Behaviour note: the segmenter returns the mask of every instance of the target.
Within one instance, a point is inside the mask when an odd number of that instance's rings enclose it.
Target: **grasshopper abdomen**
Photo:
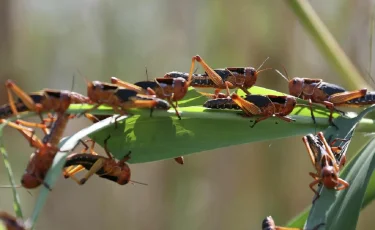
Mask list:
[[[354,106],[359,106],[370,105],[375,104],[375,92],[368,92],[365,96],[348,101],[344,104],[346,104]]]
[[[240,107],[230,98],[219,98],[215,99],[212,99],[205,102],[203,106],[207,108],[216,109],[238,109],[239,111]]]

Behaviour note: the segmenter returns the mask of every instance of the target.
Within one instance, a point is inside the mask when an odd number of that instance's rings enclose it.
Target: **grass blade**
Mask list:
[[[7,173],[11,187],[14,201],[13,202],[13,207],[17,217],[21,218],[22,220],[23,216],[20,198],[16,188],[16,184],[15,182],[11,165],[8,159],[8,155],[4,146],[3,138],[3,129],[7,126],[7,122],[0,124],[0,150]]]
[[[284,2],[286,2],[290,7],[298,18],[300,22],[305,28],[307,32],[311,35],[314,41],[322,53],[326,58],[329,63],[338,71],[343,80],[345,80],[346,84],[348,88],[357,89],[365,87],[369,89],[373,88],[363,79],[361,75],[350,60],[345,54],[332,35],[311,6],[309,1],[303,0],[288,0]]]

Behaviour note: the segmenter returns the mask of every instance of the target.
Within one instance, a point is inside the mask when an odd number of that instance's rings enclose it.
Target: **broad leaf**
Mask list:
[[[182,120],[178,120],[174,113],[173,109],[167,111],[154,111],[153,117],[149,118],[149,112],[144,110],[133,110],[134,115],[130,117],[123,122],[119,122],[117,126],[113,125],[106,128],[98,132],[90,134],[89,137],[93,139],[100,145],[104,147],[104,141],[110,134],[111,136],[107,144],[108,149],[116,158],[120,159],[131,150],[132,152],[130,163],[137,163],[154,161],[172,158],[208,150],[246,143],[287,137],[301,135],[322,130],[328,126],[328,113],[326,109],[320,106],[314,105],[314,114],[318,124],[314,124],[310,116],[310,110],[305,106],[301,107],[297,106],[294,110],[291,117],[297,121],[288,123],[277,118],[271,118],[261,122],[253,128],[249,128],[255,118],[249,118],[241,116],[241,111],[235,110],[230,110],[208,109],[200,106],[208,99],[191,88],[185,98],[179,104],[179,110],[182,116]],[[279,92],[259,87],[254,87],[249,90],[255,94],[263,94],[286,95]],[[299,103],[303,104],[304,103],[301,99]],[[240,91],[238,95],[244,95]],[[99,114],[102,114],[99,109]]]

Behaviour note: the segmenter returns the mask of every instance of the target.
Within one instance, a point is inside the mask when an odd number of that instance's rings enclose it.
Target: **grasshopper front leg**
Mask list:
[[[267,116],[263,116],[256,119],[254,123],[249,127],[254,128],[255,125],[261,121],[268,119],[269,118],[273,116],[271,115],[265,115]]]
[[[175,111],[175,113],[177,116],[180,121],[181,119],[181,117],[177,109],[177,100],[176,102],[176,106],[174,103],[172,99],[173,97],[173,93],[172,96],[167,98],[168,103],[172,106]]]
[[[348,186],[349,188],[349,183],[346,181],[340,178],[338,178],[338,184],[342,186],[337,187],[336,190],[338,191],[346,189]]]
[[[320,195],[314,188],[315,185],[320,183],[322,181],[317,177],[319,176],[315,174],[310,172],[309,175],[313,177],[314,179],[314,181],[313,182],[309,184],[310,189],[314,192],[316,196],[312,203],[314,204],[316,200],[320,197]]]

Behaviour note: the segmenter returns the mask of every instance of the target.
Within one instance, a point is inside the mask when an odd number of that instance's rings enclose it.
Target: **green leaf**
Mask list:
[[[242,111],[234,110],[207,109],[201,106],[207,99],[191,87],[183,100],[179,102],[179,110],[182,116],[182,120],[178,120],[173,109],[166,111],[155,111],[150,119],[148,110],[131,110],[134,115],[122,122],[118,122],[117,128],[113,125],[88,136],[93,139],[100,145],[104,147],[104,140],[111,134],[108,144],[108,149],[117,159],[121,159],[127,152],[132,151],[130,163],[140,163],[168,159],[199,152],[251,142],[282,138],[312,133],[323,130],[328,126],[328,109],[318,105],[313,105],[317,125],[313,124],[309,108],[305,106],[297,106],[293,111],[291,117],[297,121],[288,123],[275,118],[271,118],[257,124],[254,128],[250,128],[250,118],[245,118],[239,115]],[[250,92],[254,94],[262,94],[287,95],[276,91],[260,87],[251,87]],[[91,114],[110,114],[114,112],[108,107],[100,107]],[[74,105],[69,108],[69,113],[77,113],[89,108],[78,105]],[[362,123],[370,124],[373,120],[363,120]],[[307,104],[302,100],[298,100],[298,104]],[[239,91],[238,95],[244,95],[243,91]],[[366,130],[367,126],[363,125],[362,129]],[[335,118],[339,114],[334,114]]]
[[[297,107],[292,113],[297,122],[289,124],[274,118],[269,119],[258,124],[252,130],[250,127],[250,119],[239,116],[240,111],[219,110],[209,109],[197,105],[202,105],[207,99],[191,87],[183,100],[179,102],[179,110],[182,116],[182,120],[178,120],[174,113],[173,109],[167,111],[154,111],[152,119],[149,116],[149,112],[144,110],[134,110],[135,115],[123,122],[119,122],[117,128],[113,125],[106,128],[101,131],[89,135],[89,137],[94,139],[99,145],[104,146],[104,141],[111,133],[111,137],[108,143],[108,149],[118,159],[122,158],[130,149],[133,153],[129,162],[132,163],[137,163],[161,160],[208,150],[256,141],[280,138],[308,133],[317,130],[321,130],[328,125],[327,114],[327,110],[319,106],[315,106],[315,114],[317,118],[317,126],[314,125],[310,116],[310,110],[305,107]],[[284,95],[282,93],[259,87],[254,87],[249,90],[255,94],[267,94]],[[273,132],[269,132],[266,127],[272,127]],[[109,107],[104,107],[105,111]],[[275,125],[276,120],[279,124]]]
[[[93,139],[100,145],[104,147],[104,141],[110,133],[111,137],[108,141],[108,150],[118,159],[120,159],[131,150],[132,152],[130,163],[140,163],[173,158],[203,151],[247,143],[307,134],[325,129],[328,125],[328,110],[320,106],[314,105],[314,112],[317,122],[316,126],[312,121],[309,108],[305,106],[301,107],[297,106],[293,111],[291,117],[297,121],[288,123],[277,118],[271,118],[261,122],[253,128],[250,127],[252,119],[240,116],[241,111],[233,110],[208,109],[200,106],[181,107],[191,102],[202,104],[207,100],[198,94],[194,89],[190,89],[185,100],[180,103],[179,111],[182,113],[182,120],[178,120],[173,110],[167,111],[155,111],[151,119],[147,110],[141,110],[137,111],[138,115],[131,116],[123,122],[119,122],[117,126],[112,125],[98,132],[90,134],[89,137]],[[279,92],[259,87],[253,87],[250,91],[255,94],[263,94],[285,95]]]
[[[100,130],[112,124],[113,121],[112,118],[108,118],[96,123],[89,127],[84,129],[69,137],[65,138],[61,141],[59,146],[60,150],[56,155],[54,159],[51,167],[46,176],[45,181],[52,189],[57,180],[62,174],[62,169],[65,163],[66,158],[68,154],[67,153],[74,149],[77,144],[78,144],[79,140],[85,137],[90,133]],[[48,195],[50,191],[44,186],[40,188],[40,192],[38,196],[37,201],[30,219],[27,221],[27,225],[33,227],[46,201]],[[123,115],[119,120],[125,119],[127,117]]]
[[[360,151],[347,165],[343,170],[340,177],[350,183],[350,187],[340,192],[324,188],[321,191],[320,197],[311,208],[308,217],[307,217],[308,209],[302,213],[287,225],[291,227],[302,227],[307,216],[305,228],[310,229],[323,222],[326,223],[325,228],[328,229],[355,229],[359,214],[362,207],[367,186],[375,166],[375,138]],[[360,113],[357,117],[349,119],[340,117],[334,121],[341,128],[338,130],[334,130],[333,127],[328,128],[324,133],[327,139],[342,138],[347,139],[351,136],[359,121],[368,113],[375,110],[375,106],[371,106]],[[374,194],[366,194],[370,196]]]
[[[236,114],[239,112],[233,111],[224,110],[216,109],[208,109],[202,106],[208,99],[207,97],[203,96],[197,92],[197,90],[192,87],[190,87],[184,99],[179,101],[178,104],[179,105],[178,110],[182,112],[183,117],[199,117],[210,118],[211,115],[202,115],[201,111],[202,112],[221,112],[229,114]],[[311,114],[309,109],[305,100],[297,99],[298,104],[291,114],[304,116],[309,117]],[[282,96],[287,94],[273,90],[261,87],[255,86],[247,90],[249,90],[251,94],[268,95],[278,95]],[[318,118],[325,118],[321,124],[327,126],[328,126],[328,122],[326,118],[328,118],[329,113],[327,109],[322,106],[314,104],[313,107],[314,111],[314,115]],[[67,113],[77,114],[89,109],[93,106],[84,104],[82,105],[74,104],[69,107]],[[101,106],[97,109],[89,112],[96,115],[113,115],[114,111],[110,107],[106,106]],[[154,111],[154,114],[160,116],[166,116],[171,117],[176,119],[175,112],[172,107],[168,112],[164,111]],[[148,110],[140,109],[129,109],[132,114],[149,116]],[[217,115],[217,118],[224,119],[232,119],[234,116]],[[240,96],[244,96],[246,94],[241,90],[236,93]],[[338,118],[339,114],[338,113],[334,113],[333,116]],[[305,120],[312,124],[310,117],[310,120]],[[235,116],[239,119],[239,116]],[[303,104],[304,106],[299,105]]]

